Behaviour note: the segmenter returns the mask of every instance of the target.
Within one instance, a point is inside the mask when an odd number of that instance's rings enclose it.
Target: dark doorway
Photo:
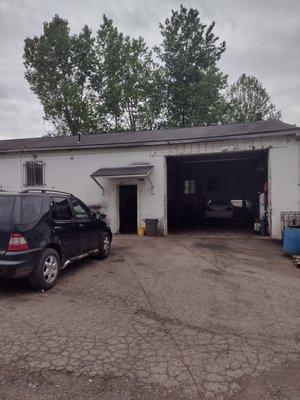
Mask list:
[[[120,221],[120,233],[137,233],[137,185],[127,185],[125,186],[119,186],[119,199]]]

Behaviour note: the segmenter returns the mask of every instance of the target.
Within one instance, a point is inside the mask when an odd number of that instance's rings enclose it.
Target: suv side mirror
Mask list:
[[[98,219],[98,212],[93,210],[91,210],[92,219]]]
[[[92,218],[95,219],[99,219],[103,218],[104,219],[106,218],[106,214],[102,213],[98,210],[99,211],[93,210],[91,210]]]

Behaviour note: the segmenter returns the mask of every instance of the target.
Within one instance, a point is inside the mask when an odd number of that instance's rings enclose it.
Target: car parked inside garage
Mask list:
[[[211,200],[207,202],[207,203],[205,211],[205,218],[210,219],[224,220],[233,221],[234,215],[233,206],[231,202],[229,201],[223,201]]]

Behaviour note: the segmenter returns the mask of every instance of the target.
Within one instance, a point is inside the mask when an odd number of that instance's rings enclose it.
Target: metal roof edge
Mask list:
[[[0,150],[0,154],[12,154],[38,152],[46,152],[82,150],[97,149],[126,148],[147,147],[151,147],[169,145],[197,143],[207,142],[224,141],[240,138],[249,139],[254,138],[276,136],[285,135],[283,136],[291,135],[300,136],[300,127],[295,127],[290,129],[269,131],[253,133],[241,133],[229,135],[221,135],[213,137],[173,139],[154,141],[155,140],[147,141],[141,141],[134,143],[97,144],[87,145],[81,143],[80,145],[72,146],[27,148],[8,150]]]
[[[110,178],[131,177],[142,177],[149,176],[152,171],[154,167],[153,165],[130,165],[128,166],[124,166],[122,167],[120,166],[108,168],[101,168],[97,170],[90,175],[90,177],[94,178],[98,177],[105,178]],[[142,172],[139,171],[131,174],[125,172],[140,170],[138,169],[143,169],[146,171]],[[99,171],[104,171],[105,169],[106,173],[108,169],[112,172],[109,174],[100,174]],[[116,175],[113,174],[113,171],[117,171],[120,172]]]

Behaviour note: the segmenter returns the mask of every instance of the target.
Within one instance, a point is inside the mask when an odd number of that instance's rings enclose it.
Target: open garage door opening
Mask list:
[[[250,152],[240,152],[192,156],[168,157],[167,163],[168,167],[168,227],[170,232],[192,229],[230,227],[230,229],[243,229],[254,230],[254,226],[258,225],[268,233],[267,201],[268,197],[268,151],[252,151]]]

